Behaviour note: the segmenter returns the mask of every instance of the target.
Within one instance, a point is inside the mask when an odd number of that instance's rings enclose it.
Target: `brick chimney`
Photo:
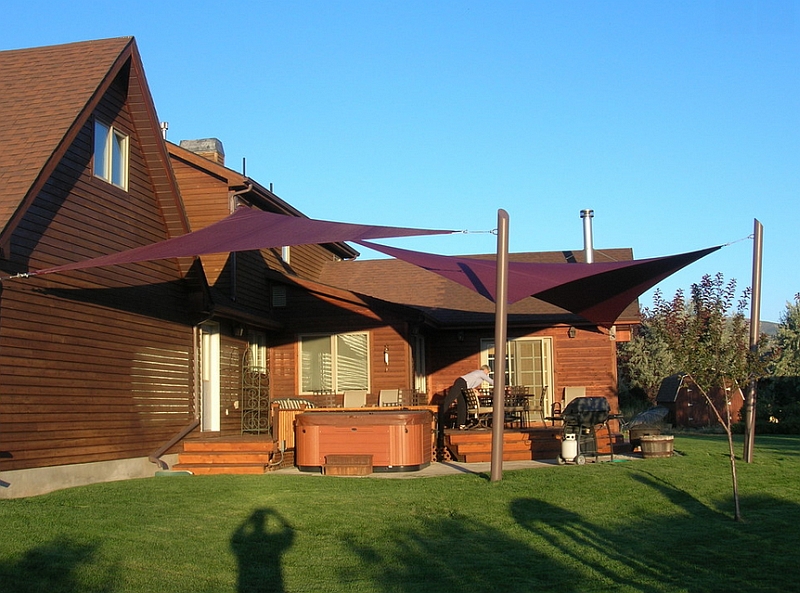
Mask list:
[[[180,140],[180,147],[195,153],[217,164],[224,165],[225,158],[224,151],[221,141],[215,138],[207,138],[209,139],[187,140]]]

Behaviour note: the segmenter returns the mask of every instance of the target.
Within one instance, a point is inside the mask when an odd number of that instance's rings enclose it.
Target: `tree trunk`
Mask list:
[[[731,426],[730,403],[728,394],[728,390],[723,381],[723,391],[725,398],[725,408],[726,414],[724,419],[721,414],[708,394],[707,390],[699,385],[692,376],[692,380],[704,396],[709,406],[714,412],[718,420],[725,430],[727,435],[729,447],[729,455],[730,459],[733,491],[734,511],[734,520],[738,522],[742,521],[740,509],[738,487],[738,481],[736,469],[736,460],[732,432]]]

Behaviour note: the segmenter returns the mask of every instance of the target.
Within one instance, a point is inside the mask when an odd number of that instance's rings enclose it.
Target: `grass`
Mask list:
[[[285,475],[158,478],[81,487],[27,499],[0,501],[0,590],[7,592],[242,592],[349,591],[425,592],[556,591],[706,592],[735,590],[784,592],[798,590],[795,572],[800,556],[800,437],[758,436],[753,464],[738,463],[743,523],[732,521],[731,481],[724,437],[713,435],[678,435],[674,446],[683,455],[664,459],[505,471],[501,482],[490,482],[487,476],[462,475],[410,480],[388,480]]]

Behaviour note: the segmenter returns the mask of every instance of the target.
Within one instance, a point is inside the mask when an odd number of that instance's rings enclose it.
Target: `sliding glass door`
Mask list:
[[[544,393],[544,410],[548,415],[552,398],[552,338],[520,338],[508,341],[506,352],[506,385],[526,387],[529,395],[538,398]],[[482,364],[488,364],[491,369],[495,369],[495,349],[493,340],[482,340]]]

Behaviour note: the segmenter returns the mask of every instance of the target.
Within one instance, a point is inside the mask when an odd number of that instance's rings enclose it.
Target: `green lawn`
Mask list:
[[[800,438],[758,436],[753,464],[737,463],[743,523],[734,522],[727,444],[722,436],[676,436],[675,448],[683,454],[672,458],[507,471],[500,482],[490,482],[487,476],[464,475],[408,480],[283,475],[158,478],[82,487],[28,499],[0,501],[0,592],[76,592],[377,591],[405,592],[580,591],[692,592],[769,591],[800,591]]]

